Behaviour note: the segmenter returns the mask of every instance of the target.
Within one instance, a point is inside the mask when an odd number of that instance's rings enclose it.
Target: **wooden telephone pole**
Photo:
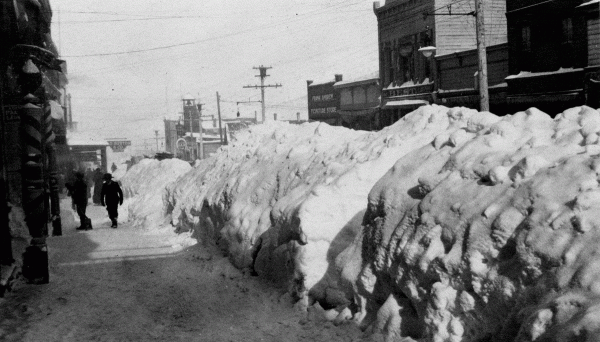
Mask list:
[[[267,75],[267,70],[273,68],[271,67],[267,67],[261,65],[261,66],[257,67],[253,67],[253,69],[258,69],[260,74],[255,77],[260,77],[261,81],[261,85],[256,85],[252,86],[252,85],[245,86],[242,88],[260,88],[261,90],[262,113],[262,122],[266,121],[265,120],[265,88],[272,87],[276,88],[282,86],[281,84],[267,85],[264,84],[264,79],[271,75]]]
[[[476,30],[478,61],[478,83],[480,103],[480,111],[489,111],[489,95],[487,71],[487,55],[485,43],[485,32],[484,19],[483,0],[475,0]]]

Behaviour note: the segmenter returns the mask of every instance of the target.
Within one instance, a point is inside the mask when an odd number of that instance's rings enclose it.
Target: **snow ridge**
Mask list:
[[[557,341],[577,335],[581,329],[594,331],[593,314],[600,290],[600,270],[596,254],[600,233],[600,220],[595,214],[600,208],[599,176],[600,172],[600,112],[586,106],[569,109],[554,118],[534,108],[504,117],[468,109],[432,105],[421,107],[380,132],[361,132],[319,123],[291,124],[271,121],[239,133],[234,141],[166,186],[163,210],[180,230],[191,230],[205,243],[217,242],[238,268],[250,268],[262,276],[288,286],[291,293],[308,305],[316,299],[337,322],[351,318],[362,326],[391,339],[405,337],[437,341],[475,341],[489,338],[499,341],[532,341],[542,337]]]

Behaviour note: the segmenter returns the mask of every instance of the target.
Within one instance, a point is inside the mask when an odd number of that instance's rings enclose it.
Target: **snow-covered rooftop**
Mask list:
[[[535,72],[521,71],[519,74],[515,75],[510,75],[505,78],[507,80],[521,78],[533,77],[550,75],[557,74],[576,72],[580,72],[584,70],[581,68],[559,68],[558,70],[549,72]]]

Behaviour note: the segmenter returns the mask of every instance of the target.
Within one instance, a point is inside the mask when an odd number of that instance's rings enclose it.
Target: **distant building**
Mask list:
[[[380,106],[381,88],[379,82],[379,74],[346,81],[342,81],[334,83],[334,90],[339,93],[340,101],[340,108],[338,112],[340,118],[343,126],[360,130],[375,130],[381,128],[380,121]]]
[[[339,92],[334,89],[334,83],[343,81],[343,76],[340,74],[335,74],[335,79],[319,83],[315,83],[311,80],[307,80],[308,110],[308,117],[310,121],[319,121],[327,123],[334,126],[339,126],[342,122],[339,114],[340,104]]]
[[[172,155],[177,155],[177,149],[178,151],[177,142],[178,139],[183,136],[183,125],[180,125],[180,120],[164,119],[165,135],[165,151],[174,154]]]

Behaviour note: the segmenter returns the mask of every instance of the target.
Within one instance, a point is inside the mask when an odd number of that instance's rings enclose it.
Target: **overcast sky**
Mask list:
[[[205,114],[216,114],[216,91],[222,96],[222,117],[235,117],[238,107],[242,116],[253,117],[256,110],[260,116],[260,103],[235,105],[237,101],[260,100],[260,89],[244,89],[243,86],[261,84],[254,66],[271,66],[266,84],[281,83],[283,87],[266,89],[267,117],[272,118],[274,112],[281,119],[295,119],[297,111],[306,119],[306,79],[325,81],[340,73],[347,79],[370,75],[378,70],[377,39],[377,23],[371,0],[284,0],[280,1],[216,0],[191,1],[135,0],[52,0],[53,16],[52,35],[62,57],[68,64],[69,91],[72,95],[74,120],[79,122],[80,131],[95,133],[101,138],[120,137],[133,139],[135,144],[141,144],[143,139],[153,137],[156,128],[163,137],[163,118],[175,116],[181,111],[181,97],[189,93],[205,104]]]

